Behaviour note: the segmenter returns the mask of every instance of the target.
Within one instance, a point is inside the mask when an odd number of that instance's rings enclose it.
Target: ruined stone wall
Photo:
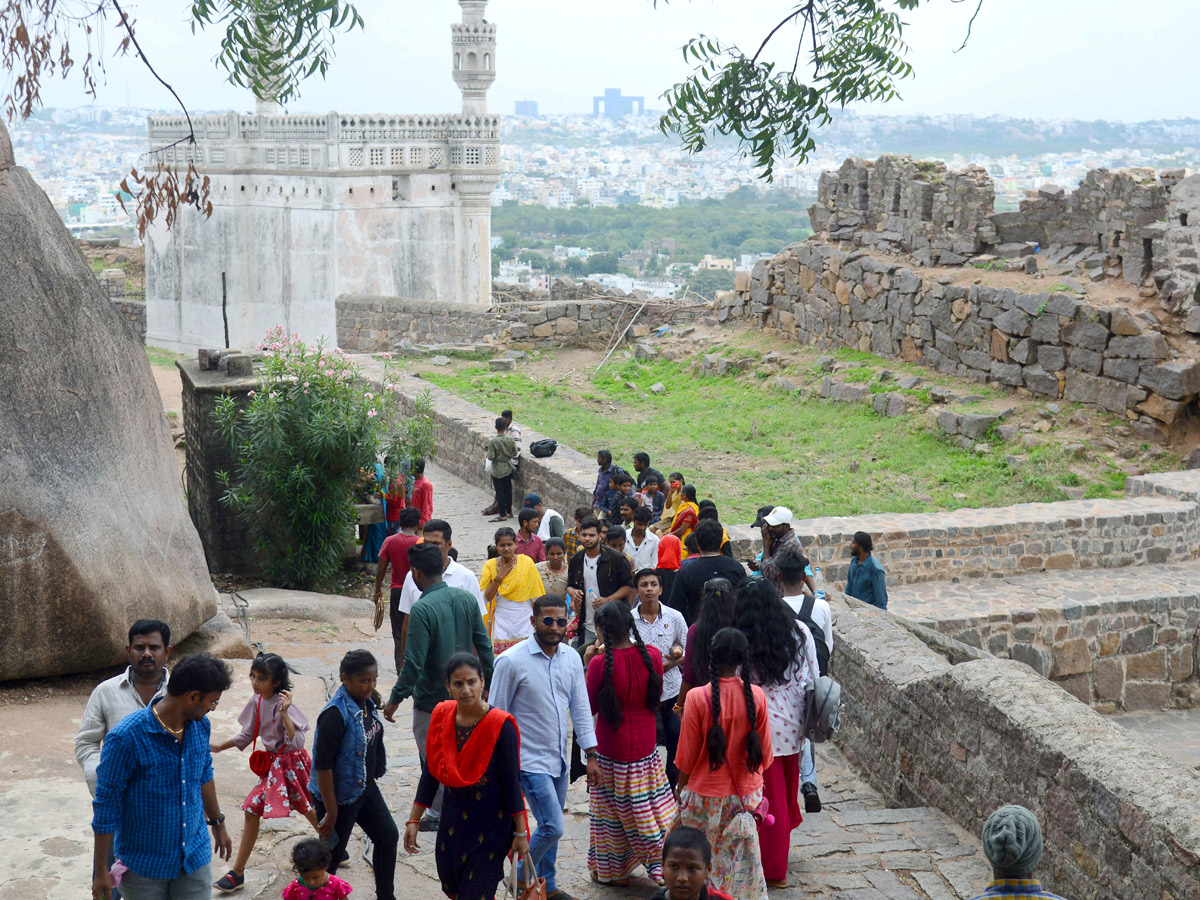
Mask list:
[[[146,305],[144,300],[137,300],[125,298],[114,298],[112,302],[122,319],[126,321],[139,343],[144,345],[146,333]]]
[[[979,284],[955,285],[947,275],[933,281],[897,264],[873,258],[864,249],[847,253],[815,240],[792,244],[772,259],[759,262],[737,291],[719,294],[717,318],[721,322],[745,320],[792,336],[804,343],[825,347],[848,347],[928,365],[946,374],[1023,389],[1040,396],[1089,404],[1126,417],[1132,429],[1145,439],[1165,441],[1194,405],[1200,390],[1200,365],[1188,359],[1175,359],[1156,323],[1121,307],[1097,308],[1067,294],[1023,294]]]
[[[1151,900],[1200,896],[1200,841],[1192,821],[1200,802],[1200,782],[1195,773],[1150,747],[1142,738],[1097,714],[1025,666],[1008,660],[982,659],[953,665],[889,616],[850,599],[834,597],[838,633],[830,671],[843,687],[844,715],[836,741],[851,763],[897,806],[930,805],[942,810],[976,835],[993,809],[1010,802],[1025,805],[1036,813],[1045,835],[1045,854],[1036,874],[1047,888],[1064,896],[1109,900]]]

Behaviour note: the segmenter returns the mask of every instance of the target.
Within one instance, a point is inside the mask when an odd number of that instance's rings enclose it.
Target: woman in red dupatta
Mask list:
[[[404,835],[404,849],[412,855],[419,851],[417,840],[421,815],[431,804],[439,786],[445,787],[441,820],[435,843],[435,861],[444,894],[458,900],[492,900],[504,875],[504,861],[510,852],[520,857],[528,854],[528,827],[519,769],[519,732],[512,716],[501,710],[490,708],[483,702],[484,680],[479,658],[469,653],[456,653],[446,666],[447,689],[453,699],[437,704],[432,714],[426,744],[426,761]]]

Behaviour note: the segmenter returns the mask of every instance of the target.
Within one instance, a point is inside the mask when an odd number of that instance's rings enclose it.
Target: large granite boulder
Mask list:
[[[0,680],[87,671],[121,662],[128,626],[139,617],[166,620],[177,644],[217,612],[216,599],[198,536],[186,512],[168,427],[145,353],[104,294],[47,197],[23,168],[15,166],[7,131],[0,122],[0,615],[5,637],[0,643]]]

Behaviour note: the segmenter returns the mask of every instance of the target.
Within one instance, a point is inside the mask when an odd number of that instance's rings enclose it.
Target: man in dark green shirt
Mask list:
[[[476,652],[482,664],[486,686],[490,684],[494,660],[492,645],[475,597],[466,591],[450,587],[442,579],[444,560],[439,549],[429,544],[417,544],[409,550],[410,572],[421,595],[410,612],[403,669],[384,709],[384,717],[391,721],[401,701],[409,697],[413,699],[413,732],[422,764],[424,768],[426,740],[432,711],[437,704],[450,698],[445,686],[446,681],[444,667],[450,656],[459,651]],[[442,793],[441,788],[420,827],[421,831],[436,831],[440,819]]]

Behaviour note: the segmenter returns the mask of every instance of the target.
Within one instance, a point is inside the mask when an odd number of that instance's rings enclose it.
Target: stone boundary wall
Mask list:
[[[721,293],[716,301],[718,322],[745,320],[797,338],[800,342],[825,347],[847,347],[928,365],[946,374],[1023,389],[1039,396],[1089,404],[1123,416],[1142,439],[1165,441],[1193,414],[1200,391],[1200,364],[1188,359],[1174,359],[1162,333],[1148,320],[1121,307],[1097,308],[1067,294],[1028,294],[980,285],[953,285],[947,275],[930,282],[911,269],[871,257],[866,251],[843,252],[813,239],[790,245],[772,259],[759,262],[734,292]]]
[[[952,665],[891,617],[846,597],[834,596],[838,636],[830,671],[843,687],[844,714],[836,742],[852,764],[897,807],[928,805],[942,810],[976,835],[989,815],[998,806],[1014,802],[1032,808],[1042,825],[1046,852],[1036,874],[1048,889],[1067,897],[1095,900],[1158,900],[1200,896],[1200,833],[1194,817],[1200,806],[1200,782],[1195,773],[1160,753],[1135,733],[1103,717],[1014,660],[985,659]]]
[[[822,566],[827,580],[844,583],[848,570],[849,548],[855,531],[865,530],[875,538],[875,555],[884,565],[890,585],[969,577],[997,577],[1059,569],[1108,568],[1192,560],[1200,553],[1200,505],[1156,496],[1114,500],[1067,501],[918,514],[881,514],[801,520],[793,525],[810,559]]]
[[[472,349],[501,345],[517,349],[572,347],[602,348],[610,344],[640,306],[640,301],[594,300],[535,302],[497,306],[482,310],[456,304],[369,295],[342,295],[336,301],[338,345],[349,352],[374,353],[390,351],[401,341]],[[638,317],[639,334],[664,321],[660,311],[651,305]]]
[[[122,319],[126,321],[140,344],[145,344],[146,328],[146,304],[144,300],[135,300],[124,298],[116,298],[111,301]]]

